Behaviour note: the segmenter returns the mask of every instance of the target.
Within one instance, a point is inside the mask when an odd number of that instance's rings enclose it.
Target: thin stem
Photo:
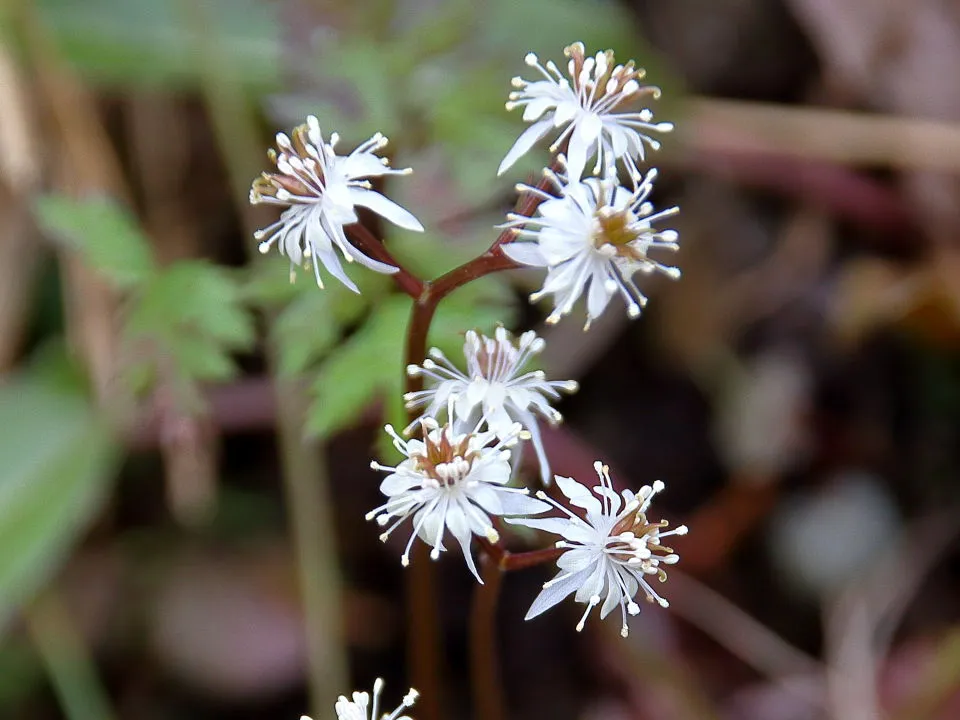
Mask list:
[[[475,586],[469,626],[470,640],[471,677],[477,720],[504,720],[504,706],[496,634],[496,612],[503,576],[503,571],[496,559],[482,552],[480,559],[482,576],[485,584]]]
[[[406,578],[406,591],[408,622],[408,657],[413,685],[421,691],[422,703],[417,706],[420,720],[440,720],[440,694],[442,686],[440,655],[441,638],[437,618],[434,566],[428,559],[425,545],[418,544]],[[429,329],[440,301],[459,287],[491,273],[517,267],[502,251],[500,246],[511,239],[515,231],[508,229],[502,232],[484,254],[448,272],[433,282],[422,282],[413,278],[419,284],[420,292],[415,298],[407,333],[403,373],[405,393],[422,389],[422,377],[406,375],[406,366],[419,364],[426,358]],[[516,206],[516,214],[531,215],[542,200],[536,193],[521,193]],[[401,289],[411,295],[415,285],[408,273],[402,271],[394,276]],[[549,185],[545,177],[538,186],[545,190]],[[415,414],[412,410],[409,419],[413,421]],[[364,238],[368,245],[376,244]],[[493,554],[499,561],[502,555]],[[497,562],[497,573],[502,572]]]
[[[484,254],[446,273],[431,284],[429,290],[429,299],[434,305],[458,288],[481,277],[495,272],[520,267],[500,250],[499,245],[495,244]]]
[[[486,538],[478,538],[478,542],[481,546],[485,555],[493,559],[503,572],[525,569],[547,563],[553,562],[563,554],[564,550],[554,547],[550,547],[532,551],[513,553],[506,549],[499,543],[490,543]]]
[[[358,223],[346,227],[349,233],[354,245],[366,255],[376,260],[398,268],[398,272],[392,276],[399,288],[416,300],[422,296],[425,283],[405,268],[395,259],[382,242],[375,237],[370,230]]]
[[[56,590],[48,589],[24,610],[24,618],[27,629],[45,667],[64,714],[70,720],[112,720],[116,717],[106,692],[97,676],[96,666],[83,637],[78,631]]]
[[[293,537],[305,621],[311,709],[315,716],[322,716],[347,686],[348,671],[343,628],[342,585],[339,567],[330,483],[323,442],[303,442],[303,415],[306,396],[302,387],[289,381],[278,380],[277,392],[278,414],[278,437],[281,448],[281,463],[287,509]]]
[[[508,553],[506,557],[502,560],[502,566],[504,570],[509,571],[521,570],[543,564],[554,562],[563,554],[564,550],[554,547],[549,547],[543,549],[519,553]]]

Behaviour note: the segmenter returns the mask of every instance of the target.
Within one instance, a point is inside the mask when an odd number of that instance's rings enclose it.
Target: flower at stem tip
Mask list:
[[[422,366],[412,365],[407,368],[409,376],[423,376],[434,385],[428,389],[407,393],[404,397],[407,409],[424,408],[421,417],[437,418],[449,405],[454,415],[449,419],[473,424],[481,417],[485,418],[488,427],[502,439],[508,436],[517,422],[529,433],[541,470],[541,479],[546,485],[551,481],[550,469],[538,426],[538,415],[554,425],[562,420],[561,414],[549,404],[551,400],[559,400],[561,392],[574,393],[579,385],[574,381],[550,381],[541,370],[523,372],[531,359],[543,351],[546,342],[532,331],[523,332],[517,341],[504,327],[498,327],[492,338],[472,330],[467,332],[463,349],[467,371],[462,373],[438,348],[432,348]],[[454,396],[456,402],[448,402]]]
[[[482,583],[471,553],[470,545],[473,535],[486,538],[491,544],[500,541],[491,516],[539,514],[550,509],[549,504],[528,495],[528,490],[506,486],[511,476],[510,449],[524,433],[519,424],[514,424],[506,437],[498,438],[494,432],[479,432],[479,426],[471,432],[462,432],[450,423],[441,426],[430,417],[420,420],[423,439],[404,440],[389,424],[384,429],[392,437],[394,446],[406,458],[393,468],[372,461],[371,468],[389,473],[379,488],[388,499],[386,503],[368,513],[365,517],[386,528],[380,537],[385,542],[391,533],[408,518],[413,517],[413,529],[401,559],[403,566],[408,565],[412,544],[418,536],[431,548],[431,558],[436,560],[444,549],[443,536],[447,529],[459,543],[469,570]]]
[[[572,478],[556,476],[557,485],[570,504],[586,511],[583,519],[541,492],[536,495],[562,512],[563,517],[506,519],[511,523],[542,530],[563,537],[555,546],[564,551],[557,561],[560,572],[543,586],[543,590],[533,603],[526,616],[528,620],[546,611],[574,592],[576,602],[588,605],[575,629],[581,632],[592,609],[600,604],[600,617],[604,618],[619,605],[622,618],[621,636],[628,636],[627,616],[639,614],[640,606],[632,599],[641,589],[647,601],[667,607],[668,603],[651,585],[650,580],[655,576],[662,584],[667,578],[663,565],[674,565],[680,557],[662,541],[669,536],[687,534],[687,526],[680,526],[668,531],[666,521],[652,522],[645,517],[653,497],[664,489],[664,484],[658,481],[635,494],[628,490],[618,493],[613,489],[608,467],[597,461],[594,466],[600,481],[592,490]]]
[[[664,122],[652,123],[653,113],[648,107],[635,111],[623,111],[634,106],[644,96],[660,97],[660,88],[639,84],[646,72],[631,60],[625,64],[615,64],[614,52],[609,50],[587,57],[583,43],[577,42],[564,49],[568,61],[566,78],[551,60],[542,66],[536,54],[530,53],[525,58],[526,64],[537,71],[543,78],[531,82],[516,76],[512,82],[516,90],[510,93],[507,110],[523,107],[523,121],[532,123],[519,137],[500,165],[498,175],[502,174],[553,129],[564,127],[549,149],[554,154],[567,143],[571,180],[580,179],[589,160],[596,156],[593,174],[605,175],[613,171],[618,160],[623,160],[631,176],[638,174],[636,161],[645,159],[645,145],[657,151],[661,144],[648,133],[670,132],[674,125]]]
[[[415,231],[423,231],[423,226],[411,213],[373,189],[368,178],[410,174],[410,169],[390,169],[387,160],[375,154],[386,146],[388,140],[379,132],[345,156],[338,155],[335,149],[340,137],[335,132],[325,141],[316,117],[309,116],[306,123],[294,129],[291,136],[281,133],[276,136],[278,152],[270,148],[268,155],[278,172],[263,172],[253,183],[250,194],[251,204],[270,204],[285,207],[279,220],[255,233],[261,253],[267,253],[275,244],[291,261],[291,281],[297,266],[312,267],[318,286],[323,287],[319,265],[354,292],[360,291],[345,273],[334,248],[338,248],[347,262],[357,262],[371,270],[386,274],[396,273],[398,268],[368,257],[347,239],[344,227],[359,222],[355,207],[365,207],[400,227]]]
[[[381,719],[379,702],[384,683],[382,679],[377,678],[374,684],[371,705],[371,696],[366,692],[354,692],[350,701],[344,696],[340,696],[335,705],[337,720],[411,720],[409,716],[399,714],[406,709],[413,706],[419,694],[415,689],[411,688],[400,703],[389,715],[384,714]],[[301,720],[312,720],[307,716],[301,716]]]
[[[680,270],[650,257],[652,251],[678,251],[678,233],[673,229],[658,230],[653,225],[680,212],[676,206],[657,212],[649,199],[658,171],[652,168],[631,188],[623,187],[614,176],[570,182],[562,175],[548,169],[544,171],[556,194],[526,185],[517,186],[519,191],[539,195],[542,200],[533,218],[510,213],[503,227],[515,229],[515,239],[501,246],[504,253],[514,261],[523,265],[546,268],[547,274],[542,288],[529,297],[533,303],[549,294],[554,296],[554,309],[546,320],[553,324],[570,312],[580,296],[586,294],[587,319],[584,330],[605,310],[611,298],[618,293],[623,296],[630,319],[639,316],[648,299],[631,279],[637,273],[648,275],[658,273],[673,279],[679,278]]]

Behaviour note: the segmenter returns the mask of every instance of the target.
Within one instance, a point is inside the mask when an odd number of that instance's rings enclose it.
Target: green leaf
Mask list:
[[[402,394],[403,342],[410,313],[411,301],[407,296],[393,295],[387,297],[375,308],[366,322],[345,342],[332,353],[322,365],[313,386],[314,400],[308,413],[307,431],[313,435],[327,436],[355,422],[370,403],[379,396],[394,397]]]
[[[20,379],[0,387],[0,422],[5,431],[0,436],[0,456],[5,460],[0,479],[0,624],[38,589],[67,554],[71,546],[99,509],[112,475],[116,449],[106,428],[85,399],[78,395],[54,390],[35,380]]]
[[[94,198],[83,200],[75,200],[56,195],[49,195],[39,199],[35,205],[35,211],[40,225],[44,231],[82,255],[89,264],[119,288],[124,289],[135,287],[148,279],[156,269],[147,238],[141,232],[134,218],[116,202],[108,198]]]
[[[239,283],[228,270],[202,261],[181,261],[159,272],[131,301],[124,330],[124,340],[128,355],[128,381],[139,385],[159,372],[168,379],[183,382],[225,380],[234,374],[235,366],[230,353],[248,348],[256,336],[249,310],[244,305]],[[160,362],[164,367],[154,367]]]

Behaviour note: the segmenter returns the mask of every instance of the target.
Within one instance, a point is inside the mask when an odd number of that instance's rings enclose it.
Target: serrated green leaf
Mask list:
[[[156,270],[149,243],[130,214],[110,198],[96,198],[76,200],[56,195],[49,195],[36,200],[35,210],[39,223],[45,232],[82,255],[90,265],[119,288],[126,289],[135,287],[149,279]]]
[[[234,276],[225,269],[200,261],[183,261],[162,270],[131,300],[124,329],[124,338],[128,352],[128,381],[140,384],[158,374],[149,369],[158,364],[163,366],[160,374],[172,381],[185,383],[229,379],[236,370],[230,353],[247,348],[254,341],[255,333],[252,318],[243,303],[240,287]]]
[[[111,478],[116,449],[107,430],[84,398],[75,394],[52,390],[35,380],[21,379],[0,387],[0,422],[5,429],[0,438],[0,456],[5,460],[0,479],[0,624],[39,588],[67,553],[71,545],[99,508]]]

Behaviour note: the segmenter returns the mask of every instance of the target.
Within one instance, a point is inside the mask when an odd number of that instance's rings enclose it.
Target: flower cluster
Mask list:
[[[508,108],[524,107],[523,120],[534,123],[521,135],[500,166],[501,174],[553,128],[564,128],[549,149],[556,153],[555,168],[544,171],[554,195],[532,186],[520,185],[518,189],[541,197],[535,218],[511,214],[505,227],[515,230],[515,241],[504,244],[501,250],[518,264],[546,268],[547,276],[541,289],[530,296],[533,303],[547,295],[554,295],[554,309],[547,318],[552,324],[570,312],[580,297],[586,295],[587,319],[584,330],[601,314],[614,294],[622,294],[630,318],[638,316],[647,299],[631,279],[636,274],[660,273],[671,278],[679,278],[679,270],[650,257],[650,251],[678,250],[676,230],[657,230],[654,224],[679,211],[676,207],[656,213],[649,199],[657,173],[656,168],[643,173],[637,163],[645,159],[645,147],[659,150],[659,142],[648,133],[671,131],[672,123],[652,123],[652,112],[647,107],[635,112],[623,111],[645,96],[659,97],[659,88],[639,85],[644,73],[631,62],[616,66],[612,50],[588,57],[581,42],[566,47],[568,80],[551,61],[543,67],[535,55],[527,55],[527,64],[538,70],[543,79],[531,83],[516,77]],[[618,161],[625,166],[630,184],[622,185],[618,179]],[[595,158],[591,176],[583,176],[588,162]]]
[[[394,467],[373,461],[372,468],[387,473],[379,488],[387,501],[366,515],[381,527],[383,542],[409,520],[412,527],[400,560],[406,566],[418,537],[438,560],[448,533],[458,542],[469,571],[482,583],[471,551],[475,537],[500,558],[510,555],[499,543],[504,522],[557,534],[558,572],[535,600],[526,618],[535,617],[571,595],[587,607],[576,629],[580,630],[595,607],[604,618],[619,606],[625,636],[628,616],[640,612],[635,596],[668,606],[651,583],[666,580],[665,566],[678,562],[678,555],[662,542],[687,530],[647,519],[651,501],[664,487],[659,481],[635,493],[615,490],[606,465],[595,463],[600,484],[592,488],[551,472],[540,423],[558,424],[563,418],[552,404],[578,388],[574,380],[549,380],[543,371],[528,367],[546,344],[533,330],[515,336],[500,326],[490,336],[467,330],[460,364],[433,347],[421,362],[427,328],[408,347],[414,349],[405,401],[412,421],[401,436],[388,424],[385,429],[402,458]],[[611,50],[588,55],[581,42],[566,47],[566,72],[530,53],[525,61],[540,77],[531,81],[515,78],[506,109],[521,108],[528,126],[505,155],[497,173],[502,175],[541,140],[551,135],[552,162],[537,185],[518,185],[526,211],[507,214],[500,239],[482,256],[435,282],[399,283],[429,320],[446,292],[485,273],[511,265],[544,268],[546,276],[532,303],[551,295],[553,305],[546,322],[556,323],[584,299],[587,330],[619,294],[631,319],[638,316],[648,300],[634,280],[639,275],[680,276],[662,255],[679,250],[677,231],[663,226],[679,209],[656,210],[652,201],[657,169],[641,170],[647,151],[660,149],[659,135],[673,130],[670,123],[656,122],[643,100],[660,96],[658,88],[641,84],[645,73],[631,61],[618,65]],[[250,201],[283,207],[280,219],[255,233],[264,254],[276,245],[295,267],[312,267],[318,286],[323,287],[319,266],[356,293],[359,289],[345,273],[340,258],[386,275],[401,272],[400,266],[368,232],[356,232],[357,208],[366,208],[405,230],[423,231],[417,218],[373,188],[372,181],[411,172],[391,168],[379,154],[388,141],[379,133],[346,154],[338,154],[336,132],[325,139],[317,119],[311,116],[289,136],[281,132],[268,156],[276,168],[253,181]],[[528,440],[537,459],[542,487],[554,481],[567,503],[517,485],[522,450]],[[352,701],[342,696],[335,707],[339,720],[376,719],[382,681],[376,681],[373,696],[355,692]],[[417,697],[413,690],[387,719],[395,720]]]

